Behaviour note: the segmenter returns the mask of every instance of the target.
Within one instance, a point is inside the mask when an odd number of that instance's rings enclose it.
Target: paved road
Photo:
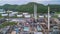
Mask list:
[[[11,34],[16,34],[16,31],[12,31]]]

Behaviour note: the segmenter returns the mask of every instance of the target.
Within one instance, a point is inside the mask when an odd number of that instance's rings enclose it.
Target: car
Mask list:
[[[42,31],[42,30],[41,26],[37,26],[38,33],[40,31]]]
[[[0,34],[3,34],[1,31]]]
[[[60,31],[54,31],[52,32],[50,33],[52,34],[60,34]]]
[[[53,29],[53,31],[58,31],[58,29],[59,31],[58,26],[54,26]]]

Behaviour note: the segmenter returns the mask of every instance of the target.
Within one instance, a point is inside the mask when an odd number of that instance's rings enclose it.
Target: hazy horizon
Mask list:
[[[46,5],[51,4],[59,4],[60,6],[60,0],[0,0],[0,5],[9,4],[16,5],[14,4],[19,5],[26,4],[30,2],[35,2]]]

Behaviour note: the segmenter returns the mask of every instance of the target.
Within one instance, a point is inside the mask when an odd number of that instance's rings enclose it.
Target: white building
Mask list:
[[[60,14],[58,14],[58,17],[60,17]]]
[[[49,15],[45,15],[45,17],[49,17],[47,16]],[[52,15],[49,16],[50,18],[51,16]]]
[[[17,15],[17,17],[22,17],[24,15],[20,14],[22,15]]]
[[[23,13],[23,15],[27,15],[29,13]]]
[[[8,14],[1,14],[1,16],[8,16]]]
[[[44,18],[44,16],[43,15],[39,15],[39,18]]]
[[[13,12],[10,14],[18,14],[18,12]]]
[[[9,18],[10,17],[16,16],[13,14],[9,14]]]
[[[10,13],[14,11],[6,11]]]
[[[1,14],[6,12],[0,12]]]
[[[6,12],[2,9],[0,9],[0,12],[1,14],[4,13]]]
[[[14,19],[10,20],[13,22],[18,22],[20,20]]]
[[[25,18],[30,18],[32,16],[30,15],[24,15]]]

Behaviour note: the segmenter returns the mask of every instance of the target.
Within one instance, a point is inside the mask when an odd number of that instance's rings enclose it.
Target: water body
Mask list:
[[[44,34],[41,32],[34,32],[34,34]]]
[[[24,27],[24,31],[29,31],[29,27]]]

